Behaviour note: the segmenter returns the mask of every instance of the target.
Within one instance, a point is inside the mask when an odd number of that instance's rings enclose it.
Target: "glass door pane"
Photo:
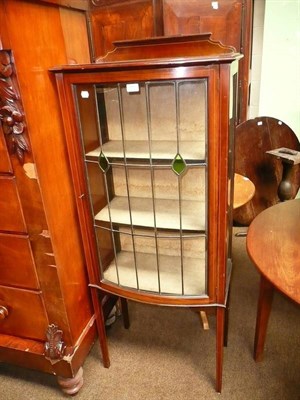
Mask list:
[[[196,296],[205,296],[207,292],[207,152],[207,79],[202,79],[140,82],[104,85],[77,85],[75,91],[81,128],[83,148],[97,243],[99,251],[99,266],[103,280],[122,287],[167,295]]]

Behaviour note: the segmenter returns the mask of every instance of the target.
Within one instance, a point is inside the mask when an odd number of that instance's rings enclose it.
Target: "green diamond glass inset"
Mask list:
[[[99,156],[99,158],[98,160],[99,166],[103,173],[106,173],[108,170],[110,166],[109,163],[108,159],[106,157],[102,151],[101,152]]]
[[[184,172],[187,166],[184,160],[179,153],[177,153],[172,163],[172,169],[175,174],[180,175]]]

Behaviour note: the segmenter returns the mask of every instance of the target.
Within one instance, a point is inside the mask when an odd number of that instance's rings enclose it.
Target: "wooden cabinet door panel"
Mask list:
[[[38,289],[39,286],[32,253],[29,238],[25,236],[0,234],[0,284],[5,285],[14,286],[31,289]]]
[[[212,32],[212,39],[220,41],[224,44],[233,46],[240,51],[242,27],[242,0],[224,0],[216,2],[209,0],[201,0],[203,1],[194,0],[187,2],[176,0],[164,0],[164,29],[165,35],[187,34]],[[217,3],[214,8],[213,3]]]
[[[15,178],[11,177],[4,176],[0,176],[0,231],[21,232],[26,232],[26,228],[21,206],[16,185]]]
[[[133,1],[114,1],[107,5],[93,8],[92,13],[92,24],[94,47],[95,57],[101,57],[114,48],[113,43],[114,41],[127,39],[138,39],[153,36],[153,16],[152,1],[148,0]]]
[[[0,308],[4,306],[8,313],[4,319],[0,319],[0,333],[26,338],[42,340],[46,338],[45,334],[48,324],[47,317],[42,298],[41,293],[21,289],[11,288],[3,286],[0,286]]]
[[[211,33],[211,39],[219,41],[225,45],[232,46],[239,52],[243,54],[244,58],[239,62],[239,93],[238,116],[238,123],[247,120],[249,89],[249,77],[251,46],[251,32],[252,4],[251,0],[221,0],[217,1],[205,0],[192,0],[188,1],[176,0],[163,0],[163,11],[164,33],[166,36],[171,35],[204,33]]]

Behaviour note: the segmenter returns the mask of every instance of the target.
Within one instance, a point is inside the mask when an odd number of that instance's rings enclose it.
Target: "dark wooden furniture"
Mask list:
[[[300,160],[300,151],[295,150],[284,147],[283,147],[265,152],[270,155],[275,157],[282,162],[282,178],[280,183],[278,187],[278,196],[281,201],[284,201],[292,199],[295,197],[295,184],[294,182],[295,172],[300,176],[299,168]],[[297,180],[297,174],[296,175]]]
[[[0,361],[39,370],[56,375],[60,384],[67,393],[76,393],[82,384],[82,365],[96,337],[95,318],[90,297],[86,268],[77,216],[72,182],[68,163],[59,102],[53,81],[47,68],[58,63],[90,62],[86,23],[87,1],[34,1],[0,0],[0,234]]]
[[[247,250],[251,259],[261,275],[259,299],[258,304],[256,326],[254,350],[254,357],[256,361],[261,361],[263,357],[264,346],[274,289],[278,290],[296,303],[300,304],[300,249],[299,245],[300,239],[300,199],[283,202],[267,209],[258,215],[251,224],[248,230],[247,241]]]
[[[238,83],[239,92],[238,123],[247,120],[247,115],[249,96],[250,76],[249,76],[252,40],[252,16],[253,0],[220,0],[215,2],[210,0],[100,0],[90,0],[91,10],[91,35],[93,39],[93,52],[94,58],[101,57],[113,49],[113,41],[128,39],[139,39],[160,36],[168,36],[194,34],[212,33],[212,39],[221,42],[225,45],[233,47],[244,56],[240,63],[239,69],[240,73]]]
[[[99,289],[128,299],[160,305],[199,307],[216,310],[217,319],[216,348],[217,368],[216,390],[221,392],[224,330],[224,322],[231,267],[227,238],[230,234],[231,220],[233,169],[232,151],[236,102],[238,54],[234,50],[211,41],[208,35],[185,36],[115,43],[116,48],[96,64],[57,67],[51,70],[55,73],[59,93],[82,237],[90,278],[95,308],[99,314],[98,325],[104,365],[109,366],[109,357],[101,312],[97,299]]]
[[[269,117],[259,117],[244,122],[237,127],[235,133],[235,172],[249,178],[255,184],[255,193],[250,202],[234,211],[233,216],[235,223],[248,226],[254,218],[263,210],[281,201],[278,195],[278,190],[281,183],[284,178],[282,162],[266,152],[281,147],[286,147],[292,150],[300,150],[300,144],[298,139],[294,132],[283,122],[275,118]],[[298,191],[300,184],[300,165],[298,164],[289,169],[288,178],[289,184],[288,186],[289,198],[294,198]]]

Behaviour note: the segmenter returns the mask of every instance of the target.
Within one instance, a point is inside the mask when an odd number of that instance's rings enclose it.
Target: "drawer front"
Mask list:
[[[4,136],[1,125],[0,126],[0,172],[8,173],[12,173],[12,168],[7,150],[5,141]]]
[[[0,285],[16,286],[18,287],[30,289],[38,289],[39,285],[29,239],[28,237],[9,234],[0,234]]]
[[[6,177],[0,176],[0,231],[22,232],[26,233],[26,227],[19,198],[17,189],[16,184],[15,178],[11,177]]]
[[[42,340],[46,339],[45,333],[48,325],[47,317],[42,298],[40,293],[31,291],[0,286],[0,333],[10,335],[26,338]]]

